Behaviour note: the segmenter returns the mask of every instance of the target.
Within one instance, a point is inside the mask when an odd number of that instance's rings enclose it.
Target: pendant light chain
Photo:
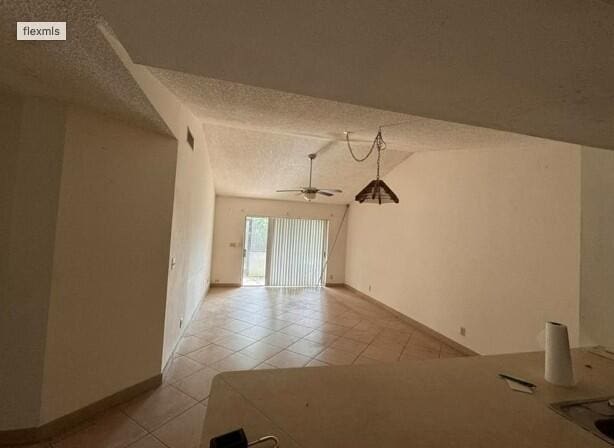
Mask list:
[[[399,203],[399,199],[397,196],[384,181],[380,179],[381,157],[382,151],[386,149],[386,144],[383,139],[380,125],[378,132],[368,153],[362,158],[356,157],[351,146],[349,136],[350,132],[346,132],[346,141],[351,155],[354,160],[358,162],[364,162],[377,147],[377,170],[376,179],[372,181],[356,195],[355,200],[360,203],[375,203],[380,204],[393,202],[394,203]]]
[[[368,152],[363,158],[359,158],[355,155],[351,146],[349,138],[350,132],[345,132],[347,145],[350,153],[353,159],[357,162],[362,162],[366,160],[370,156],[374,149],[376,145],[375,139],[372,145]]]
[[[379,145],[378,147],[377,168],[377,174],[376,178],[379,182],[380,178],[380,171],[381,153],[382,150]]]
[[[378,152],[377,161],[377,180],[381,179],[380,178],[381,152],[383,150],[386,148],[386,144],[384,140],[381,133],[381,127],[379,127],[378,132],[368,152],[364,157],[360,158],[355,155],[351,146],[349,137],[350,133],[349,131],[345,132],[347,145],[351,155],[354,160],[358,162],[363,162],[368,159],[376,147]]]
[[[346,142],[350,153],[353,159],[358,162],[362,162],[368,159],[376,147],[378,150],[378,170],[379,168],[379,153],[386,148],[386,144],[382,136],[381,131],[381,127],[379,127],[378,132],[368,152],[364,157],[360,158],[356,156],[351,146],[349,137],[350,133],[349,131],[345,131],[346,138]]]

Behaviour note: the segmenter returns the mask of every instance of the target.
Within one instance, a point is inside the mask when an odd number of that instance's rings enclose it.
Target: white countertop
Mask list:
[[[202,447],[208,447],[211,437],[242,427],[250,440],[269,434],[279,436],[281,448],[294,447],[477,447],[602,448],[611,446],[550,409],[548,404],[559,401],[614,396],[614,362],[580,350],[574,350],[573,355],[578,385],[572,388],[551,386],[543,380],[544,352],[368,365],[266,370],[221,373],[214,379],[203,431]],[[512,391],[497,375],[500,371],[526,379],[538,385],[533,395]]]

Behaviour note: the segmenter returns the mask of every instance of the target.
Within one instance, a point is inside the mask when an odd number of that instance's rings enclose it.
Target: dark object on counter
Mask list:
[[[210,440],[210,448],[245,448],[249,445],[244,431],[241,427],[240,429],[215,437]]]
[[[278,439],[274,436],[266,436],[262,437],[257,440],[249,442],[242,427],[238,429],[230,432],[213,438],[210,441],[210,448],[246,448],[270,441],[274,443],[270,448],[274,448],[278,447]]]
[[[499,373],[499,377],[505,379],[510,380],[527,387],[531,388],[535,388],[538,387],[534,384],[525,380],[506,374],[502,373]]]

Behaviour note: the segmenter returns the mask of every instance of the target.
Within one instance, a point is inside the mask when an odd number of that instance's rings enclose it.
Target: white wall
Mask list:
[[[1,356],[10,362],[0,363],[0,416],[0,430],[32,427],[46,423],[159,374],[181,334],[180,320],[189,319],[208,289],[211,260],[214,200],[213,180],[201,128],[182,107],[172,112],[178,126],[191,126],[197,142],[194,151],[185,142],[185,127],[179,144],[174,138],[146,131],[92,112],[41,99],[3,96],[0,117],[2,136],[2,183],[0,282],[2,312],[0,316]],[[171,253],[176,260],[175,269],[170,270]]]
[[[164,317],[177,143],[173,138],[142,130],[82,109],[70,108],[67,115],[60,198],[57,219],[52,286],[47,331],[41,413],[41,424],[50,421],[154,376],[160,372],[164,326]]]
[[[213,248],[213,255],[212,278],[214,283],[240,284],[242,280],[242,257],[245,221],[246,216],[259,216],[325,219],[329,221],[329,225],[327,283],[343,283],[345,275],[345,265],[346,225],[341,226],[342,217],[346,209],[346,205],[340,205],[300,202],[254,199],[218,196],[216,202],[215,225]],[[332,251],[332,246],[339,229],[341,230],[335,247]]]
[[[2,359],[11,361],[0,363],[0,430],[32,427],[55,419],[160,373],[181,335],[180,321],[189,319],[207,291],[211,264],[213,218],[215,197],[212,174],[201,125],[188,110],[142,67],[133,64],[129,67],[175,136],[177,140],[113,120],[92,112],[37,98],[0,97],[1,164],[0,271],[1,312],[0,317],[0,341]],[[197,139],[194,151],[185,142],[188,125]],[[170,258],[176,258],[175,269],[170,269]]]
[[[2,95],[0,99],[0,180],[2,204],[0,211],[0,411],[0,431],[35,426],[39,420],[48,307],[51,285],[57,209],[59,198],[64,138],[64,107],[57,102],[35,98],[20,98]]]
[[[401,199],[398,205],[353,204],[350,211],[346,263],[346,283],[458,342],[482,354],[525,351],[539,349],[537,338],[546,320],[561,321],[569,325],[572,343],[578,343],[578,316],[580,220],[580,151],[577,146],[540,140],[534,148],[511,151],[483,150],[416,153],[393,170],[385,179]],[[462,325],[468,333],[463,337],[458,333]]]
[[[171,244],[171,256],[176,262],[174,269],[169,270],[163,359],[163,364],[167,362],[185,327],[181,322],[187,323],[206,294],[209,288],[212,259],[212,246],[215,205],[215,194],[210,162],[202,128],[186,114],[177,132],[186,131],[188,124],[195,139],[194,151],[186,142],[184,134],[179,141],[175,182],[175,199],[174,203]]]
[[[188,321],[207,292],[210,282],[215,194],[212,172],[202,124],[186,106],[143,66],[134,63],[119,41],[101,24],[100,30],[106,38],[111,46],[178,141],[178,147],[170,257],[176,260],[175,268],[170,270],[171,259],[169,262],[169,268],[162,364],[166,364],[184,329],[180,324]],[[195,147],[193,151],[186,142],[187,128],[189,127],[195,139]]]
[[[590,148],[582,148],[582,233],[581,266],[580,327],[582,345],[602,345],[614,347],[614,151]]]

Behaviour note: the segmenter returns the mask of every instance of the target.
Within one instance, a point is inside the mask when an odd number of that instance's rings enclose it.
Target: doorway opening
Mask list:
[[[326,262],[328,242],[328,220],[266,217],[255,217],[247,216],[245,225],[242,286],[295,286],[300,287],[321,286],[326,276]]]
[[[243,275],[242,286],[264,286],[266,282],[266,261],[268,234],[268,218],[258,217],[247,217],[245,224],[244,249],[243,252]]]

